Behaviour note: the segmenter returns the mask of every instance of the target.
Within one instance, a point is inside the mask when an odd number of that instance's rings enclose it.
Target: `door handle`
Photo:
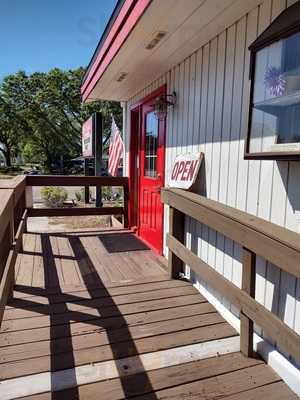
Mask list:
[[[160,193],[161,191],[161,186],[158,186],[154,187],[155,192]]]

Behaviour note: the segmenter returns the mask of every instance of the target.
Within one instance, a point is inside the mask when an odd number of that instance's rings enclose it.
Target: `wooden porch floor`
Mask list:
[[[260,360],[247,358],[239,353],[239,338],[236,332],[188,282],[168,279],[165,269],[165,260],[148,249],[130,232],[123,231],[74,233],[26,234],[23,253],[19,255],[16,270],[17,275],[14,298],[6,308],[0,332],[0,399],[22,398],[39,400],[82,399],[112,400],[131,398],[147,400],[164,399],[213,399],[248,400],[256,398],[278,400],[293,399],[297,398],[273,371]]]

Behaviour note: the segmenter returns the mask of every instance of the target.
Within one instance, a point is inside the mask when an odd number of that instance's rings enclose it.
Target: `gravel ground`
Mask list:
[[[111,227],[111,218],[108,216],[79,216],[77,217],[40,217],[28,218],[28,231],[31,232],[43,233],[75,231],[79,230],[90,229],[105,229]]]

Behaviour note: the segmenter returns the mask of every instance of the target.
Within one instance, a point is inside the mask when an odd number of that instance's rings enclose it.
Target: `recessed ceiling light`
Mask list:
[[[154,48],[167,34],[167,32],[163,31],[159,31],[159,32],[155,34],[154,38],[150,41],[146,47],[147,50],[150,50]]]

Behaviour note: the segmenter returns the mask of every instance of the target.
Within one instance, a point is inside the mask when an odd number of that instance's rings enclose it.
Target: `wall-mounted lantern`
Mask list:
[[[153,103],[154,108],[154,112],[157,119],[159,120],[163,120],[167,117],[168,107],[173,106],[176,104],[176,93],[174,92],[171,94],[162,94],[158,97],[155,100],[154,105]]]

